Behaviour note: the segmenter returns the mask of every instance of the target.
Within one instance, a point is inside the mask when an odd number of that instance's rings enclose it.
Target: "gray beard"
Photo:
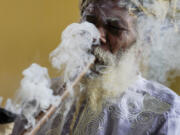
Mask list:
[[[104,66],[104,68],[102,69],[98,69],[96,70],[102,74],[96,74],[96,76],[94,76],[88,80],[87,88],[88,96],[89,94],[90,105],[92,109],[99,108],[96,106],[101,106],[104,101],[109,100],[113,100],[120,96],[124,92],[137,80],[139,68],[137,59],[136,54],[136,47],[132,47],[126,51],[119,56],[111,54],[108,52],[103,51],[102,49],[98,48],[95,53],[95,56],[105,64],[100,66]]]
[[[113,67],[118,66],[119,62],[120,62],[122,57],[126,52],[124,52],[121,50],[119,50],[117,54],[112,54],[111,52],[105,51],[100,47],[96,47],[95,49],[94,47],[93,53],[96,58],[96,61],[94,67],[93,66],[92,71],[95,71],[92,73],[98,74],[98,75],[102,73],[102,75],[105,69],[106,71],[106,68],[111,67]]]
[[[121,50],[116,55],[111,53],[107,51],[105,51],[100,47],[96,47],[93,52],[96,58],[100,64],[108,66],[111,66],[117,63],[118,63],[118,62],[120,59],[123,53]]]

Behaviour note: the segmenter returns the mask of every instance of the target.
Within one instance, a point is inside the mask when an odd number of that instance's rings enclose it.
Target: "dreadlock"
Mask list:
[[[143,5],[143,0],[104,0],[104,2],[111,1],[117,2],[119,6],[120,7],[127,8],[128,10],[130,9],[137,13],[138,12],[140,11],[138,7],[140,4]],[[81,16],[82,14],[86,8],[89,4],[94,2],[95,3],[102,1],[103,0],[80,0],[80,6]]]
[[[88,6],[91,3],[105,2],[112,1],[117,2],[118,6],[121,7],[125,8],[132,13],[136,15],[142,14],[142,13],[146,15],[159,16],[157,15],[162,13],[158,13],[159,11],[160,10],[154,11],[152,11],[157,9],[153,9],[154,6],[152,5],[157,5],[155,4],[160,3],[160,5],[164,5],[161,3],[167,3],[168,6],[169,6],[171,2],[172,4],[172,1],[177,1],[175,0],[80,0],[80,7],[81,15],[82,15],[84,11]],[[163,6],[159,6],[160,9]],[[166,10],[168,10],[168,7],[167,8],[166,6]],[[163,10],[162,12],[164,12]]]

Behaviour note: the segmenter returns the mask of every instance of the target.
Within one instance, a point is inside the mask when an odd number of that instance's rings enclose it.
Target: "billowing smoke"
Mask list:
[[[164,84],[168,85],[170,84],[169,79],[180,75],[180,58],[179,60],[180,55],[179,38],[180,34],[179,30],[180,24],[180,0],[121,0],[119,3],[120,6],[126,6],[129,10],[129,12],[136,16],[138,20],[137,25],[137,31],[139,35],[137,42],[138,45],[144,58],[143,64],[147,68],[145,72],[145,77],[151,80],[157,81]],[[137,10],[135,10],[138,9],[138,13]]]
[[[50,59],[51,57],[53,67],[54,67],[60,70],[63,70],[64,74],[64,82],[70,85],[76,75],[80,73],[86,67],[88,63],[93,61],[95,57],[91,53],[92,45],[96,45],[99,44],[100,33],[93,24],[86,22],[80,24],[74,23],[68,26],[64,31],[62,35],[62,41],[60,45],[50,54]],[[25,77],[21,80],[21,84],[16,99],[16,103],[12,103],[12,101],[8,98],[5,108],[10,111],[15,113],[24,115],[28,121],[26,128],[30,127],[30,126],[34,127],[36,122],[35,118],[41,111],[45,111],[52,105],[59,105],[61,101],[61,96],[53,96],[53,90],[49,87],[51,87],[51,80],[48,74],[48,70],[46,68],[34,63],[28,68],[23,71],[23,76]],[[71,100],[65,104],[66,109],[63,113],[64,117],[66,116],[74,100],[72,89],[70,89],[71,94]]]
[[[55,100],[55,96],[54,98],[52,89],[50,89],[51,84],[51,80],[48,74],[48,72],[47,68],[42,67],[37,64],[32,64],[29,68],[23,71],[24,78],[22,79],[21,84],[19,96],[20,97],[22,102],[31,101],[35,100],[39,102],[37,103],[41,109],[41,110],[45,111],[51,104],[54,104]]]
[[[64,103],[65,105],[64,104],[65,109],[61,113],[63,114],[63,118],[59,126],[60,128],[58,134],[61,134],[66,118],[67,115],[75,99],[79,97],[75,97],[74,90],[72,86],[73,81],[75,81],[76,77],[81,74],[82,71],[86,68],[89,63],[93,63],[94,59],[95,59],[94,55],[91,54],[93,44],[94,45],[99,45],[100,34],[97,28],[92,24],[87,22],[80,23],[82,24],[74,23],[72,24],[67,27],[62,34],[62,40],[59,46],[50,54],[50,58],[52,62],[53,67],[57,68],[59,71],[63,70],[64,76],[64,81],[66,84],[66,88],[69,92],[71,97],[69,98],[68,102]]]
[[[20,106],[16,104],[13,103],[11,99],[7,99],[5,106],[5,109],[17,114],[20,114],[21,112],[21,108],[19,108]]]
[[[24,77],[21,81],[20,89],[19,90],[16,99],[16,104],[13,104],[11,100],[9,99],[7,100],[6,105],[6,109],[17,114],[23,114],[28,121],[28,125],[26,125],[27,129],[29,126],[35,126],[35,119],[34,117],[41,111],[46,111],[50,106],[51,105],[56,105],[56,101],[61,97],[55,96],[53,95],[53,91],[54,90],[50,89],[51,84],[51,80],[48,74],[48,72],[47,68],[41,67],[40,65],[36,64],[32,64],[31,66],[23,71],[23,75]]]
[[[78,73],[82,71],[86,65],[88,63],[94,59],[94,57],[91,53],[91,51],[92,45],[96,45],[99,44],[100,33],[99,32],[93,24],[86,22],[79,24],[78,23],[74,23],[70,25],[66,28],[62,34],[62,39],[61,43],[50,55],[53,67],[54,67],[60,70],[64,70],[64,81],[67,83],[71,81]]]
[[[144,59],[143,63],[147,69],[145,73],[145,77],[148,79],[152,80],[168,85],[171,83],[167,81],[170,78],[174,78],[180,75],[180,43],[179,20],[176,20],[176,23],[172,22],[169,18],[159,19],[152,17],[147,17],[141,16],[143,17],[139,17],[138,28],[139,38],[137,42],[142,45],[142,52]]]

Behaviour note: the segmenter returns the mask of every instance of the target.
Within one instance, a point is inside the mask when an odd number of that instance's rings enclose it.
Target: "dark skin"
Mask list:
[[[128,10],[125,8],[119,7],[117,3],[121,0],[105,0],[100,0],[97,2],[92,2],[85,8],[83,13],[82,14],[82,21],[87,21],[92,23],[98,28],[101,35],[101,46],[105,51],[109,51],[114,54],[116,54],[119,50],[123,50],[124,51],[132,45],[136,40],[136,29],[135,31],[136,18],[128,13]]]

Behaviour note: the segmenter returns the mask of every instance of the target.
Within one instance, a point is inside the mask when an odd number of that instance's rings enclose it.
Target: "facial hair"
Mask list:
[[[102,104],[106,102],[108,99],[108,101],[112,101],[114,102],[116,98],[120,97],[123,92],[124,92],[137,80],[138,76],[138,70],[139,65],[137,60],[136,59],[137,50],[135,46],[132,46],[131,48],[124,52],[120,52],[121,55],[114,55],[109,52],[107,52],[100,48],[96,49],[94,53],[97,59],[107,67],[103,69],[99,69],[102,71],[99,71],[101,74],[92,78],[88,79],[87,89],[89,104],[92,110],[97,111],[97,107],[100,111],[102,108]]]

